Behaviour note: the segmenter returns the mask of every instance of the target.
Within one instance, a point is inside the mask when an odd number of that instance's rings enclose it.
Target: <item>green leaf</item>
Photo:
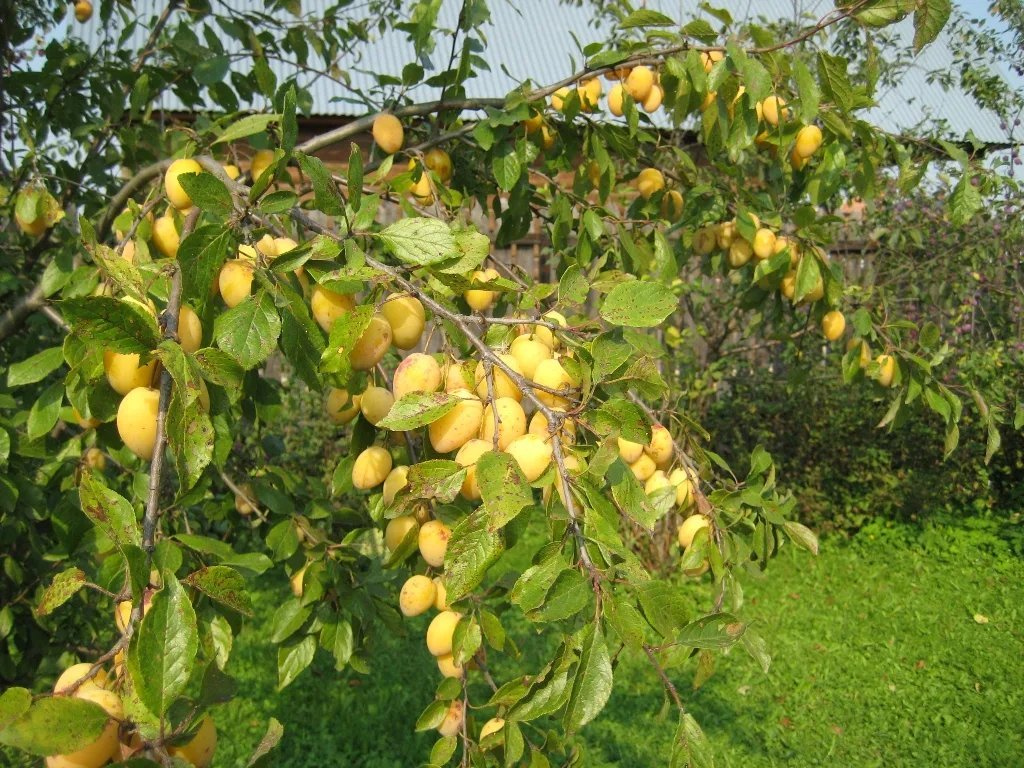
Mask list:
[[[721,649],[730,647],[739,640],[745,629],[745,625],[737,621],[735,617],[728,614],[713,614],[693,621],[680,629],[675,638],[675,643],[690,648]]]
[[[883,27],[905,18],[908,13],[914,9],[915,0],[873,0],[855,14],[855,18],[864,25],[872,27]]]
[[[337,318],[331,328],[328,341],[322,352],[319,367],[322,372],[336,374],[341,383],[346,383],[351,372],[350,353],[358,340],[369,325],[374,313],[374,307],[370,305],[361,305]]]
[[[714,752],[712,746],[692,715],[683,712],[680,716],[680,722],[675,734],[672,753],[670,757],[669,768],[714,768]]]
[[[553,713],[563,706],[570,693],[569,680],[569,672],[577,660],[573,649],[570,645],[564,644],[560,647],[555,663],[551,664],[536,677],[527,696],[511,707],[506,715],[506,719],[514,721],[527,721]]]
[[[250,758],[247,764],[247,768],[261,768],[272,764],[264,759],[276,748],[284,734],[284,727],[276,718],[272,717],[269,719],[267,731],[257,746]]]
[[[479,624],[474,618],[462,618],[457,624],[453,636],[453,653],[456,663],[461,665],[471,660],[482,643],[482,632]]]
[[[309,176],[314,190],[314,203],[320,211],[330,216],[342,215],[344,208],[344,203],[337,185],[330,172],[319,158],[296,152],[296,157],[303,172]]]
[[[84,586],[86,579],[85,573],[76,566],[63,571],[57,575],[46,589],[35,610],[37,616],[45,616],[66,602]]]
[[[286,92],[284,98],[281,129],[282,142],[281,145],[286,152],[292,151],[296,145],[298,134],[298,127],[296,115],[296,95],[295,86],[291,85]]]
[[[181,268],[184,297],[199,311],[205,306],[210,296],[210,288],[235,244],[232,232],[217,225],[204,225],[195,230],[183,240],[179,248],[177,258]]]
[[[491,531],[488,526],[488,517],[486,511],[481,508],[468,515],[457,524],[452,531],[445,556],[445,583],[448,601],[455,602],[471,592],[481,581],[486,571],[498,558],[504,550],[504,542],[500,533]]]
[[[64,394],[64,383],[59,381],[48,386],[34,403],[29,412],[26,424],[27,437],[31,440],[35,440],[51,431],[57,423]]]
[[[852,108],[853,100],[853,90],[848,78],[847,72],[848,62],[846,58],[818,51],[818,73],[823,93],[829,99],[843,112],[848,112]]]
[[[560,279],[558,293],[560,304],[571,304],[578,305],[585,302],[590,290],[590,286],[583,268],[574,263],[567,268]]]
[[[80,508],[123,554],[128,546],[142,547],[142,538],[135,512],[130,503],[116,492],[106,487],[98,475],[89,470],[84,470],[79,483]]]
[[[982,199],[978,188],[973,185],[968,173],[964,173],[959,180],[948,200],[948,208],[950,220],[955,226],[963,226],[971,220],[980,210],[982,206]]]
[[[518,182],[523,172],[523,165],[514,145],[510,143],[506,143],[497,148],[492,156],[492,171],[496,182],[501,189],[507,192],[512,190]]]
[[[198,636],[195,612],[184,589],[170,570],[162,573],[163,587],[153,595],[151,604],[131,642],[128,655],[128,666],[134,688],[142,702],[155,714],[162,717],[187,685],[195,662],[198,649]]]
[[[188,575],[184,580],[186,584],[201,591],[212,599],[245,616],[253,616],[251,598],[246,591],[245,580],[235,569],[220,565],[214,565],[201,568]]]
[[[61,696],[52,696],[37,700],[27,711],[0,731],[0,743],[40,756],[72,753],[96,741],[105,728],[110,719],[105,710],[93,702],[73,697]],[[2,699],[13,713],[24,704],[24,694],[15,694],[7,704],[9,690]]]
[[[308,606],[303,606],[300,599],[290,599],[280,604],[274,614],[272,625],[271,642],[280,643],[288,639],[304,625],[312,612],[312,608]]]
[[[58,346],[44,350],[22,361],[11,364],[8,370],[7,383],[9,387],[16,387],[39,382],[64,364],[63,348]]]
[[[525,612],[531,611],[541,605],[548,591],[560,573],[566,570],[566,562],[560,553],[556,550],[536,564],[524,571],[515,584],[510,594],[510,600]]]
[[[603,302],[600,311],[601,317],[612,324],[633,327],[653,327],[659,325],[676,309],[678,300],[668,287],[659,282],[634,280],[620,283],[613,288]]]
[[[316,648],[315,638],[311,635],[307,635],[297,643],[279,648],[278,653],[278,691],[282,690],[294,680],[312,661]]]
[[[761,667],[763,672],[767,674],[771,664],[771,658],[768,652],[767,645],[763,638],[748,627],[741,637],[741,642],[747,651],[758,663]]]
[[[285,300],[281,315],[282,325],[280,340],[281,349],[300,377],[311,389],[319,390],[323,387],[318,368],[321,358],[326,347],[322,334],[301,294],[287,286],[279,286],[279,296]]]
[[[347,172],[347,187],[349,195],[349,202],[352,208],[357,211],[361,208],[362,189],[364,176],[363,172],[362,153],[358,145],[354,141],[350,146],[349,162]]]
[[[197,207],[203,210],[221,217],[225,217],[231,214],[233,209],[232,195],[222,181],[212,174],[204,172],[202,173],[187,173],[178,175],[178,179],[184,189]]]
[[[641,648],[645,640],[644,622],[642,616],[632,604],[613,595],[605,594],[603,600],[604,618],[618,636],[623,644],[633,649]]]
[[[294,193],[288,190],[280,190],[261,197],[258,208],[261,212],[272,215],[285,213],[298,206],[298,196]]]
[[[0,733],[29,710],[32,702],[32,694],[26,688],[12,687],[0,694]]]
[[[815,534],[807,527],[795,521],[785,521],[784,528],[787,534],[796,544],[808,550],[817,556],[819,549],[818,539]]]
[[[203,411],[199,398],[201,393],[202,381],[197,369],[187,357],[180,346],[172,342],[164,342],[159,349],[158,357],[171,375],[174,384],[166,420],[166,429],[180,482],[184,490],[192,488],[212,460],[214,440],[214,431],[209,416]]]
[[[449,762],[455,751],[459,742],[455,736],[441,737],[436,741],[431,749],[429,762],[433,766],[444,766]]]
[[[434,459],[416,463],[410,469],[408,477],[408,489],[409,498],[416,499],[432,500],[442,503],[452,502],[458,494],[467,471],[452,460]]]
[[[220,349],[212,347],[198,349],[191,357],[202,373],[203,378],[212,383],[225,388],[234,389],[240,388],[243,382],[245,372],[232,357]]]
[[[609,400],[592,413],[592,426],[601,434],[617,434],[627,440],[645,445],[651,441],[651,429],[649,421],[643,412],[637,405],[622,398],[614,398]]]
[[[661,26],[674,26],[675,22],[669,17],[659,12],[647,9],[643,9],[632,12],[620,23],[620,28],[625,29],[629,29],[638,27]]]
[[[567,732],[576,732],[596,717],[605,706],[612,692],[613,676],[611,661],[600,623],[596,622],[586,627],[581,645],[580,659],[573,686],[563,718],[563,726]]]
[[[99,245],[90,251],[94,261],[101,269],[104,275],[110,279],[117,290],[127,296],[141,300],[146,292],[141,273],[137,267],[119,255],[115,250],[104,245]]]
[[[148,353],[160,343],[161,335],[155,318],[148,308],[139,303],[106,296],[65,299],[58,304],[65,318],[71,324],[74,333],[93,344],[100,345],[117,353]]]
[[[608,483],[611,487],[613,497],[618,507],[633,520],[647,530],[651,530],[662,515],[651,505],[642,487],[633,472],[622,460],[618,459],[609,468],[607,472]]]
[[[951,0],[917,0],[914,21],[915,34],[914,39],[914,50],[919,53],[925,46],[934,41],[946,24],[951,14],[952,8]]]
[[[588,579],[578,570],[570,568],[560,572],[539,607],[527,613],[527,619],[538,623],[558,621],[574,616],[587,606],[592,596],[592,586]]]
[[[275,347],[281,330],[281,320],[277,312],[272,296],[265,290],[261,290],[253,297],[249,297],[216,318],[214,328],[214,336],[220,348],[233,357],[245,370],[249,370],[266,360]]]
[[[489,527],[492,531],[502,528],[533,503],[533,492],[515,459],[505,452],[487,451],[479,457],[476,467],[476,475],[489,521]]]
[[[803,60],[797,59],[793,64],[793,72],[800,103],[800,117],[803,122],[808,123],[812,122],[818,114],[820,103],[820,92],[817,84],[807,65]]]
[[[257,114],[246,116],[233,123],[224,130],[213,143],[215,144],[235,141],[249,136],[264,132],[269,124],[273,122],[279,122],[282,118],[283,114]]]
[[[447,224],[437,219],[421,217],[411,217],[402,219],[388,226],[377,235],[392,254],[402,262],[424,266],[436,263],[457,255],[455,241],[451,230]]]
[[[810,293],[814,292],[823,279],[817,258],[808,255],[800,259],[797,269],[793,302],[798,303]]]
[[[404,395],[395,402],[386,416],[379,422],[378,427],[395,431],[402,431],[419,428],[438,420],[453,409],[460,402],[460,398],[447,392],[414,392]]]

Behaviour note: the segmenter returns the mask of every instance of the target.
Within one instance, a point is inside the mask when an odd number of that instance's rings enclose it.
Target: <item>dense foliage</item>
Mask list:
[[[765,570],[782,546],[818,547],[764,447],[749,444],[725,457],[700,422],[710,409],[745,395],[728,377],[763,344],[779,350],[778,363],[813,370],[828,356],[830,371],[872,399],[885,399],[881,425],[896,428],[926,412],[940,425],[944,456],[956,450],[966,402],[991,458],[1007,425],[1024,420],[1015,386],[995,363],[1019,364],[1017,240],[981,241],[974,227],[993,228],[982,209],[1018,211],[1016,184],[974,144],[887,134],[859,117],[879,80],[877,61],[842,52],[855,39],[870,51],[878,34],[912,12],[913,48],[931,44],[951,13],[947,0],[847,2],[805,27],[744,22],[714,9],[694,20],[603,4],[616,21],[614,39],[582,50],[585,66],[556,83],[525,83],[504,98],[467,99],[466,84],[487,65],[486,3],[463,3],[444,68],[426,72],[421,58],[438,44],[439,3],[380,3],[306,11],[285,0],[251,12],[202,1],[154,5],[79,1],[73,10],[81,22],[96,12],[110,45],[90,51],[72,34],[34,39],[69,8],[20,3],[5,44],[2,271],[0,446],[4,608],[0,742],[60,765],[96,766],[132,755],[135,765],[210,764],[217,706],[235,695],[230,663],[233,638],[253,611],[248,582],[272,570],[288,575],[292,592],[276,609],[268,642],[278,646],[278,689],[292,684],[317,657],[370,674],[379,637],[430,611],[426,642],[442,676],[424,670],[423,711],[413,728],[439,731],[430,765],[584,764],[573,735],[602,712],[622,653],[643,661],[679,715],[669,765],[710,765],[710,745],[670,677],[680,667],[710,668],[715,653],[740,646],[767,669],[767,644],[742,617],[744,572]],[[888,211],[877,253],[913,254],[938,278],[929,284],[902,270],[858,274],[833,251],[844,222],[835,212],[851,196]],[[373,72],[374,89],[355,89],[339,64],[383,30],[409,37],[419,55],[397,75]],[[300,136],[301,118],[317,108],[304,78],[276,76],[273,61],[346,87],[359,118],[325,133]],[[495,258],[492,249],[516,242],[541,220],[556,278],[541,283]],[[553,638],[548,659],[496,680],[489,662],[519,658],[511,613]],[[501,560],[531,526],[546,532],[525,569],[511,573]],[[251,764],[269,764],[282,728],[273,720]],[[971,246],[936,254],[935,221]],[[470,222],[481,209],[499,221],[494,244]],[[932,196],[909,227],[898,203]],[[440,89],[440,99],[419,103],[411,95],[421,83]],[[340,145],[348,162],[330,167],[319,155]],[[999,290],[970,293],[966,274]],[[974,345],[978,311],[992,332]],[[185,114],[158,111],[171,92]]]

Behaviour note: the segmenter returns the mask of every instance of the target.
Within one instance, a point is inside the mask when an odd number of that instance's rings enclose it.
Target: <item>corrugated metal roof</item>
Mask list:
[[[579,48],[608,38],[612,30],[607,20],[597,20],[588,5],[562,5],[549,0],[491,0],[490,21],[481,28],[487,43],[485,57],[491,70],[482,71],[465,85],[468,97],[493,98],[503,96],[527,78],[540,85],[558,81],[577,69],[583,59]],[[871,121],[892,132],[905,132],[933,119],[942,119],[946,138],[962,139],[971,131],[984,142],[1003,143],[1008,139],[996,113],[980,109],[969,94],[931,81],[929,73],[948,70],[952,65],[950,33],[946,33],[911,61],[896,87],[881,87],[876,95],[878,105],[864,114]],[[364,115],[369,108],[359,102],[358,93],[368,93],[378,102],[384,93],[370,72],[400,76],[404,65],[417,61],[431,74],[444,70],[448,63],[450,36],[439,33],[435,49],[428,57],[418,59],[412,44],[402,32],[389,31],[360,46],[356,54],[337,63],[346,71],[352,91],[326,76],[318,76],[281,61],[269,62],[280,82],[293,77],[312,93],[314,115]],[[717,0],[713,5],[728,8],[736,19],[756,18],[805,20],[816,19],[835,8],[830,0]],[[86,25],[73,25],[72,33],[82,36],[91,48],[115,46],[125,27],[120,17],[103,24],[97,15]],[[682,21],[708,15],[699,8],[699,0],[649,0],[643,5]],[[456,28],[461,0],[443,0],[438,20],[442,31]],[[161,0],[135,0],[134,9],[140,19],[155,16],[165,6]],[[221,0],[220,5],[250,12],[268,13],[263,3],[252,0]],[[440,89],[421,84],[406,91],[414,100],[427,101],[440,97]],[[908,51],[912,37],[911,20],[890,28]],[[303,13],[317,15],[334,4],[328,0],[303,0]],[[139,25],[124,42],[136,49],[144,42],[147,25]],[[168,92],[160,105],[163,109],[181,110],[183,102]],[[243,59],[231,67],[248,74],[248,64]],[[311,60],[307,65],[322,70],[328,64]],[[246,106],[261,110],[268,105],[257,103]]]

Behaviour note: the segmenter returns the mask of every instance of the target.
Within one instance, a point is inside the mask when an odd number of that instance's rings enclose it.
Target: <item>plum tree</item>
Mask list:
[[[601,14],[608,40],[589,40],[577,70],[482,99],[473,78],[493,63],[485,9],[458,15],[451,57],[438,55],[438,15],[427,7],[351,6],[330,17],[318,3],[287,17],[279,2],[257,13],[205,2],[170,3],[165,12],[134,17],[103,7],[102,38],[119,44],[91,47],[96,22],[53,35],[55,14],[36,0],[18,5],[4,117],[16,142],[4,154],[0,531],[14,581],[4,669],[26,681],[58,668],[54,648],[107,649],[59,679],[56,696],[6,695],[0,742],[43,754],[53,766],[114,759],[209,764],[217,738],[209,704],[230,688],[232,636],[248,612],[269,604],[247,594],[257,572],[261,591],[277,588],[284,599],[270,641],[278,646],[278,687],[290,685],[315,657],[331,656],[336,670],[374,669],[380,633],[411,617],[437,610],[425,639],[444,681],[424,677],[421,731],[437,728],[430,764],[571,763],[578,732],[605,707],[621,664],[637,661],[676,707],[680,737],[664,763],[697,764],[709,748],[674,679],[740,642],[764,666],[766,642],[744,618],[740,580],[787,546],[817,550],[784,477],[766,450],[719,446],[699,422],[709,403],[736,397],[733,385],[749,367],[779,360],[795,381],[813,366],[887,401],[883,424],[898,428],[913,408],[940,418],[948,451],[957,441],[964,397],[994,452],[1021,388],[997,383],[961,350],[970,305],[946,285],[969,286],[1005,352],[1018,311],[1006,258],[1024,234],[1015,218],[1020,188],[986,146],[942,141],[872,127],[878,83],[900,78],[887,56],[904,43],[877,32],[898,16],[913,14],[915,50],[938,34],[944,0],[923,0],[897,12],[882,2],[842,3],[816,23],[719,20],[711,27],[646,11]],[[365,32],[409,37],[417,59],[389,73],[374,72]],[[325,131],[307,72],[345,89],[344,118]],[[839,245],[862,210],[865,248],[891,247],[886,258],[862,269]],[[951,262],[973,281],[932,280],[914,259]],[[101,697],[117,722],[69,702],[71,693]],[[978,234],[1001,215],[1013,235],[998,245]],[[946,241],[900,217],[923,207]],[[728,627],[695,657],[688,642]],[[544,633],[543,658],[518,651]],[[341,54],[363,64],[340,73]],[[415,95],[436,86],[439,94],[419,103]]]

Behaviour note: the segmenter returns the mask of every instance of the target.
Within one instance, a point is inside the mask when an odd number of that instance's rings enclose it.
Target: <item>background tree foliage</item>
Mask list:
[[[65,24],[66,4],[20,3],[5,13],[3,122],[0,356],[0,548],[4,557],[0,742],[29,754],[50,756],[117,742],[103,758],[202,764],[217,706],[232,697],[231,644],[253,607],[247,590],[262,573],[287,575],[293,588],[272,619],[280,689],[295,681],[319,653],[361,673],[372,672],[376,640],[402,627],[397,587],[413,573],[439,576],[452,609],[436,690],[426,672],[419,730],[439,729],[429,764],[585,764],[573,735],[601,713],[621,654],[643,657],[679,716],[670,765],[710,765],[709,745],[671,678],[683,666],[710,675],[714,654],[739,645],[767,669],[767,644],[744,619],[741,580],[790,543],[817,551],[810,524],[860,525],[862,504],[812,496],[844,478],[801,476],[789,493],[772,457],[799,475],[803,439],[793,443],[749,404],[791,401],[809,432],[835,408],[853,432],[865,423],[925,433],[955,458],[962,424],[983,447],[965,472],[965,496],[993,493],[988,462],[1021,423],[1021,275],[1016,156],[923,128],[917,136],[892,136],[859,117],[880,85],[899,77],[905,53],[890,25],[912,15],[914,49],[929,45],[950,17],[949,2],[850,1],[807,23],[739,22],[722,10],[683,20],[613,2],[594,8],[616,22],[613,39],[580,51],[581,68],[558,83],[525,83],[504,98],[469,99],[465,84],[488,63],[485,2],[464,2],[447,52],[435,2],[340,4],[317,16],[288,1],[245,12],[220,3],[131,4],[102,0],[93,11],[122,36],[89,51]],[[366,387],[387,387],[406,347],[391,348],[393,293],[414,295],[428,320],[428,348],[442,364],[471,360],[464,394],[411,391],[370,421]],[[533,412],[534,438],[498,451],[501,429],[474,466],[479,498],[441,431],[468,407],[490,441],[485,405],[500,389]],[[160,405],[152,463],[125,446],[115,420],[123,404],[104,354],[141,354]],[[373,92],[352,89],[338,62],[390,28],[448,65],[433,72],[410,60],[399,77],[377,73]],[[591,110],[588,79],[646,65],[656,71],[671,129],[658,128],[639,103],[624,97],[621,120]],[[550,240],[556,280],[541,284],[490,259],[492,244],[469,223],[474,206],[495,214],[497,247],[518,241],[539,217]],[[336,81],[366,116],[324,134],[299,137],[300,117],[315,108],[304,78],[278,79],[270,62]],[[514,611],[554,639],[546,665],[496,681],[487,660],[520,655],[506,618]],[[965,64],[958,79],[1013,127],[1019,101],[993,70]],[[402,119],[405,145],[398,154],[355,145],[383,110]],[[515,368],[502,353],[523,336],[543,338],[552,379]],[[340,389],[364,395],[362,414],[344,426],[309,416]],[[188,205],[167,209],[164,175],[174,158],[198,160],[180,180]],[[1019,500],[1020,434],[1013,434],[997,492]],[[836,440],[872,481],[882,473],[872,440],[852,447],[845,432]],[[852,229],[871,252],[870,266],[829,254]],[[1009,57],[1006,40],[954,18],[960,36]],[[841,310],[851,344],[823,342],[822,320]],[[410,467],[403,487],[380,490],[377,463]],[[199,342],[187,350],[179,325],[182,303],[202,322]],[[531,546],[531,567],[514,573],[500,567],[505,551]],[[225,263],[251,280],[226,308]],[[71,689],[48,695],[58,674],[72,662],[84,662]],[[439,101],[415,104],[406,91],[422,81],[443,91]],[[252,764],[266,761],[282,730],[273,720]],[[853,197],[867,205],[857,225],[836,214]],[[332,169],[316,154],[341,145],[350,161]],[[193,112],[185,117],[158,111],[168,92]],[[420,525],[384,544],[381,533],[418,516]],[[707,520],[679,556],[677,530]],[[715,584],[706,605],[688,588],[697,577]],[[1019,31],[1019,8],[998,3],[998,15]],[[440,555],[416,531],[444,531]],[[348,308],[323,322],[323,296]],[[142,48],[123,45],[136,26],[147,32]],[[453,173],[428,153],[445,148]],[[666,486],[646,483],[657,462]]]

